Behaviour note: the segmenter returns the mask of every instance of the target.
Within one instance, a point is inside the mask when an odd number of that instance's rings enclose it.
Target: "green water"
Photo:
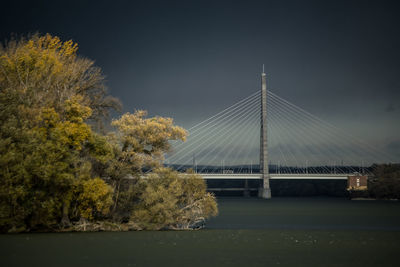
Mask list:
[[[236,198],[234,199],[219,199],[220,215],[208,222],[207,229],[198,231],[124,232],[26,234],[10,235],[0,235],[0,266],[400,266],[400,203],[389,201],[352,201],[341,199],[329,199],[307,198],[301,199],[285,198],[268,200]]]

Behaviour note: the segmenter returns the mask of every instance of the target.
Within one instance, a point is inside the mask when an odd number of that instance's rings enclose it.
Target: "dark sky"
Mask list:
[[[358,137],[386,149],[400,158],[400,14],[400,6],[395,1],[207,1],[79,1],[3,1],[0,11],[1,41],[9,38],[12,33],[19,35],[35,32],[48,33],[78,42],[81,55],[93,59],[107,77],[107,83],[111,94],[122,99],[124,110],[145,109],[152,115],[172,116],[181,126],[189,127],[252,93],[260,87],[261,65],[265,64],[269,87],[273,92]]]

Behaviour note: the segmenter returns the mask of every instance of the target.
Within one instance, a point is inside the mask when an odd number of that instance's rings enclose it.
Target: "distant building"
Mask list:
[[[359,174],[353,174],[355,175],[348,176],[347,186],[347,190],[351,190],[358,191],[367,190],[367,185],[368,183],[367,176]]]

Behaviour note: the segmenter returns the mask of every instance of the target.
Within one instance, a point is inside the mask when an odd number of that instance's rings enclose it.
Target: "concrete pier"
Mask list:
[[[258,195],[260,198],[269,199],[271,198],[270,182],[269,181],[270,177],[269,176],[268,158],[267,143],[267,92],[266,75],[263,70],[261,77],[261,103],[260,140],[260,171],[261,177],[259,190]]]

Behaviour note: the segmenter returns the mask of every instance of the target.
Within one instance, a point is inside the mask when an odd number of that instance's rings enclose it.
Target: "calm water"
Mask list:
[[[396,201],[357,201],[341,198],[274,198],[270,200],[265,200],[254,198],[227,198],[218,200],[220,211],[219,216],[213,219],[207,224],[207,228],[214,229],[274,229],[289,230],[293,229],[304,230],[368,230],[391,231],[400,231],[400,202]]]
[[[286,198],[268,200],[235,198],[233,199],[219,199],[220,215],[208,222],[207,229],[199,231],[125,232],[27,234],[9,235],[0,235],[0,266],[399,266],[400,236],[400,203],[391,201],[353,201],[341,199],[311,198],[296,199]]]

